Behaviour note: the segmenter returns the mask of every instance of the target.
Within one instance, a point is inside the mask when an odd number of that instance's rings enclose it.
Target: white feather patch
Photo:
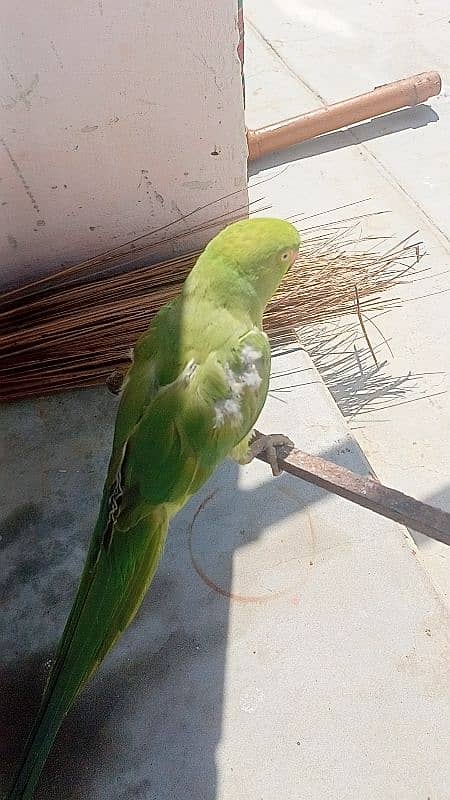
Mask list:
[[[245,345],[242,349],[241,354],[243,363],[246,367],[249,366],[255,366],[255,362],[262,358],[262,353],[255,348],[250,345]]]
[[[232,425],[237,425],[241,424],[243,419],[239,399],[232,397],[218,402],[214,405],[215,413],[215,423],[214,427],[219,427],[228,422]]]
[[[233,425],[239,425],[243,419],[241,408],[241,396],[244,390],[248,389],[255,393],[257,392],[262,382],[262,379],[254,363],[262,357],[262,353],[248,345],[241,350],[241,361],[243,369],[239,373],[232,370],[228,363],[224,363],[223,370],[225,379],[230,391],[230,397],[225,400],[218,401],[215,405],[215,427],[219,427],[227,422]]]

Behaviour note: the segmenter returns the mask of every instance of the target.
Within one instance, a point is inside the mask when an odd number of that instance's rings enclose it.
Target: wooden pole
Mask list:
[[[286,449],[286,455],[280,449],[278,460],[280,468],[284,471],[363,507],[445,544],[450,546],[450,513],[443,511],[386,486],[369,476],[361,476],[343,467],[316,456],[308,454],[296,448],[290,450]],[[264,452],[257,456],[261,460],[267,462],[267,458]]]
[[[247,130],[248,158],[252,161],[270,153],[279,151],[313,138],[404,107],[417,105],[441,92],[441,77],[436,71],[429,71],[378,87],[372,91],[307,113],[294,118],[284,120],[256,130]]]

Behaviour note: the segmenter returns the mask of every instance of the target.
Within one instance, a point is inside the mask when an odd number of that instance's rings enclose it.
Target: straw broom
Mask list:
[[[0,401],[8,402],[76,388],[104,384],[112,372],[126,369],[135,340],[148,326],[154,314],[177,294],[201,251],[197,251],[128,270],[138,258],[146,257],[159,242],[136,247],[136,239],[123,246],[0,295]],[[359,314],[384,309],[388,302],[379,293],[405,280],[419,259],[419,247],[414,234],[391,247],[386,247],[387,237],[374,238],[362,237],[359,228],[364,215],[305,228],[305,217],[300,225],[303,242],[299,257],[268,309],[264,320],[265,328],[273,342],[282,342],[296,328],[345,314]],[[222,223],[223,219],[217,217],[209,222],[178,235],[172,239]]]

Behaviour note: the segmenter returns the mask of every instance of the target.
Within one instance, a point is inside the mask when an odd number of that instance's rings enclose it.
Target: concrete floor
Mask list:
[[[402,306],[376,318],[392,350],[392,356],[377,331],[370,326],[370,336],[382,365],[374,368],[358,325],[349,337],[346,325],[305,332],[305,343],[380,480],[450,511],[450,413],[449,409],[450,271],[450,19],[442,1],[398,0],[389,9],[383,0],[362,4],[347,1],[331,5],[321,0],[313,6],[299,0],[246,0],[247,123],[252,128],[370,90],[374,86],[431,68],[439,70],[443,80],[443,94],[423,105],[386,116],[316,140],[253,165],[254,180],[280,173],[280,164],[289,168],[262,187],[275,213],[288,214],[300,211],[308,214],[367,197],[372,198],[361,211],[390,210],[392,214],[368,220],[363,227],[367,233],[405,235],[418,229],[429,253],[420,265],[427,268],[418,281],[395,289],[391,294],[402,299]],[[414,533],[425,563],[439,589],[450,598],[450,549]],[[345,373],[336,364],[347,355]]]
[[[241,469],[228,461],[173,522],[162,562],[140,613],[67,718],[44,773],[36,800],[172,800],[181,796],[194,800],[299,800],[380,800],[447,799],[450,776],[447,744],[450,727],[448,613],[417,556],[417,552],[405,530],[363,509],[285,475],[275,480],[260,461]],[[108,455],[117,400],[100,389],[2,408],[0,419],[3,452],[1,529],[2,669],[0,680],[0,790],[5,786],[37,706],[51,657],[68,611],[96,512]],[[283,431],[310,450],[364,474],[370,467],[306,354],[296,349],[275,356],[270,395],[260,423],[262,430]],[[287,375],[309,375],[307,385],[283,392]]]

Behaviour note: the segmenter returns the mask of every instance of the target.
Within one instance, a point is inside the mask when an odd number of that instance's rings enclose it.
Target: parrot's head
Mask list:
[[[248,284],[255,290],[263,306],[267,304],[279,286],[285,274],[297,258],[300,244],[300,236],[295,227],[287,221],[273,218],[256,218],[244,220],[231,224],[221,232],[210,242],[205,250],[211,264],[215,264],[221,272],[226,271],[227,277],[238,286]]]

